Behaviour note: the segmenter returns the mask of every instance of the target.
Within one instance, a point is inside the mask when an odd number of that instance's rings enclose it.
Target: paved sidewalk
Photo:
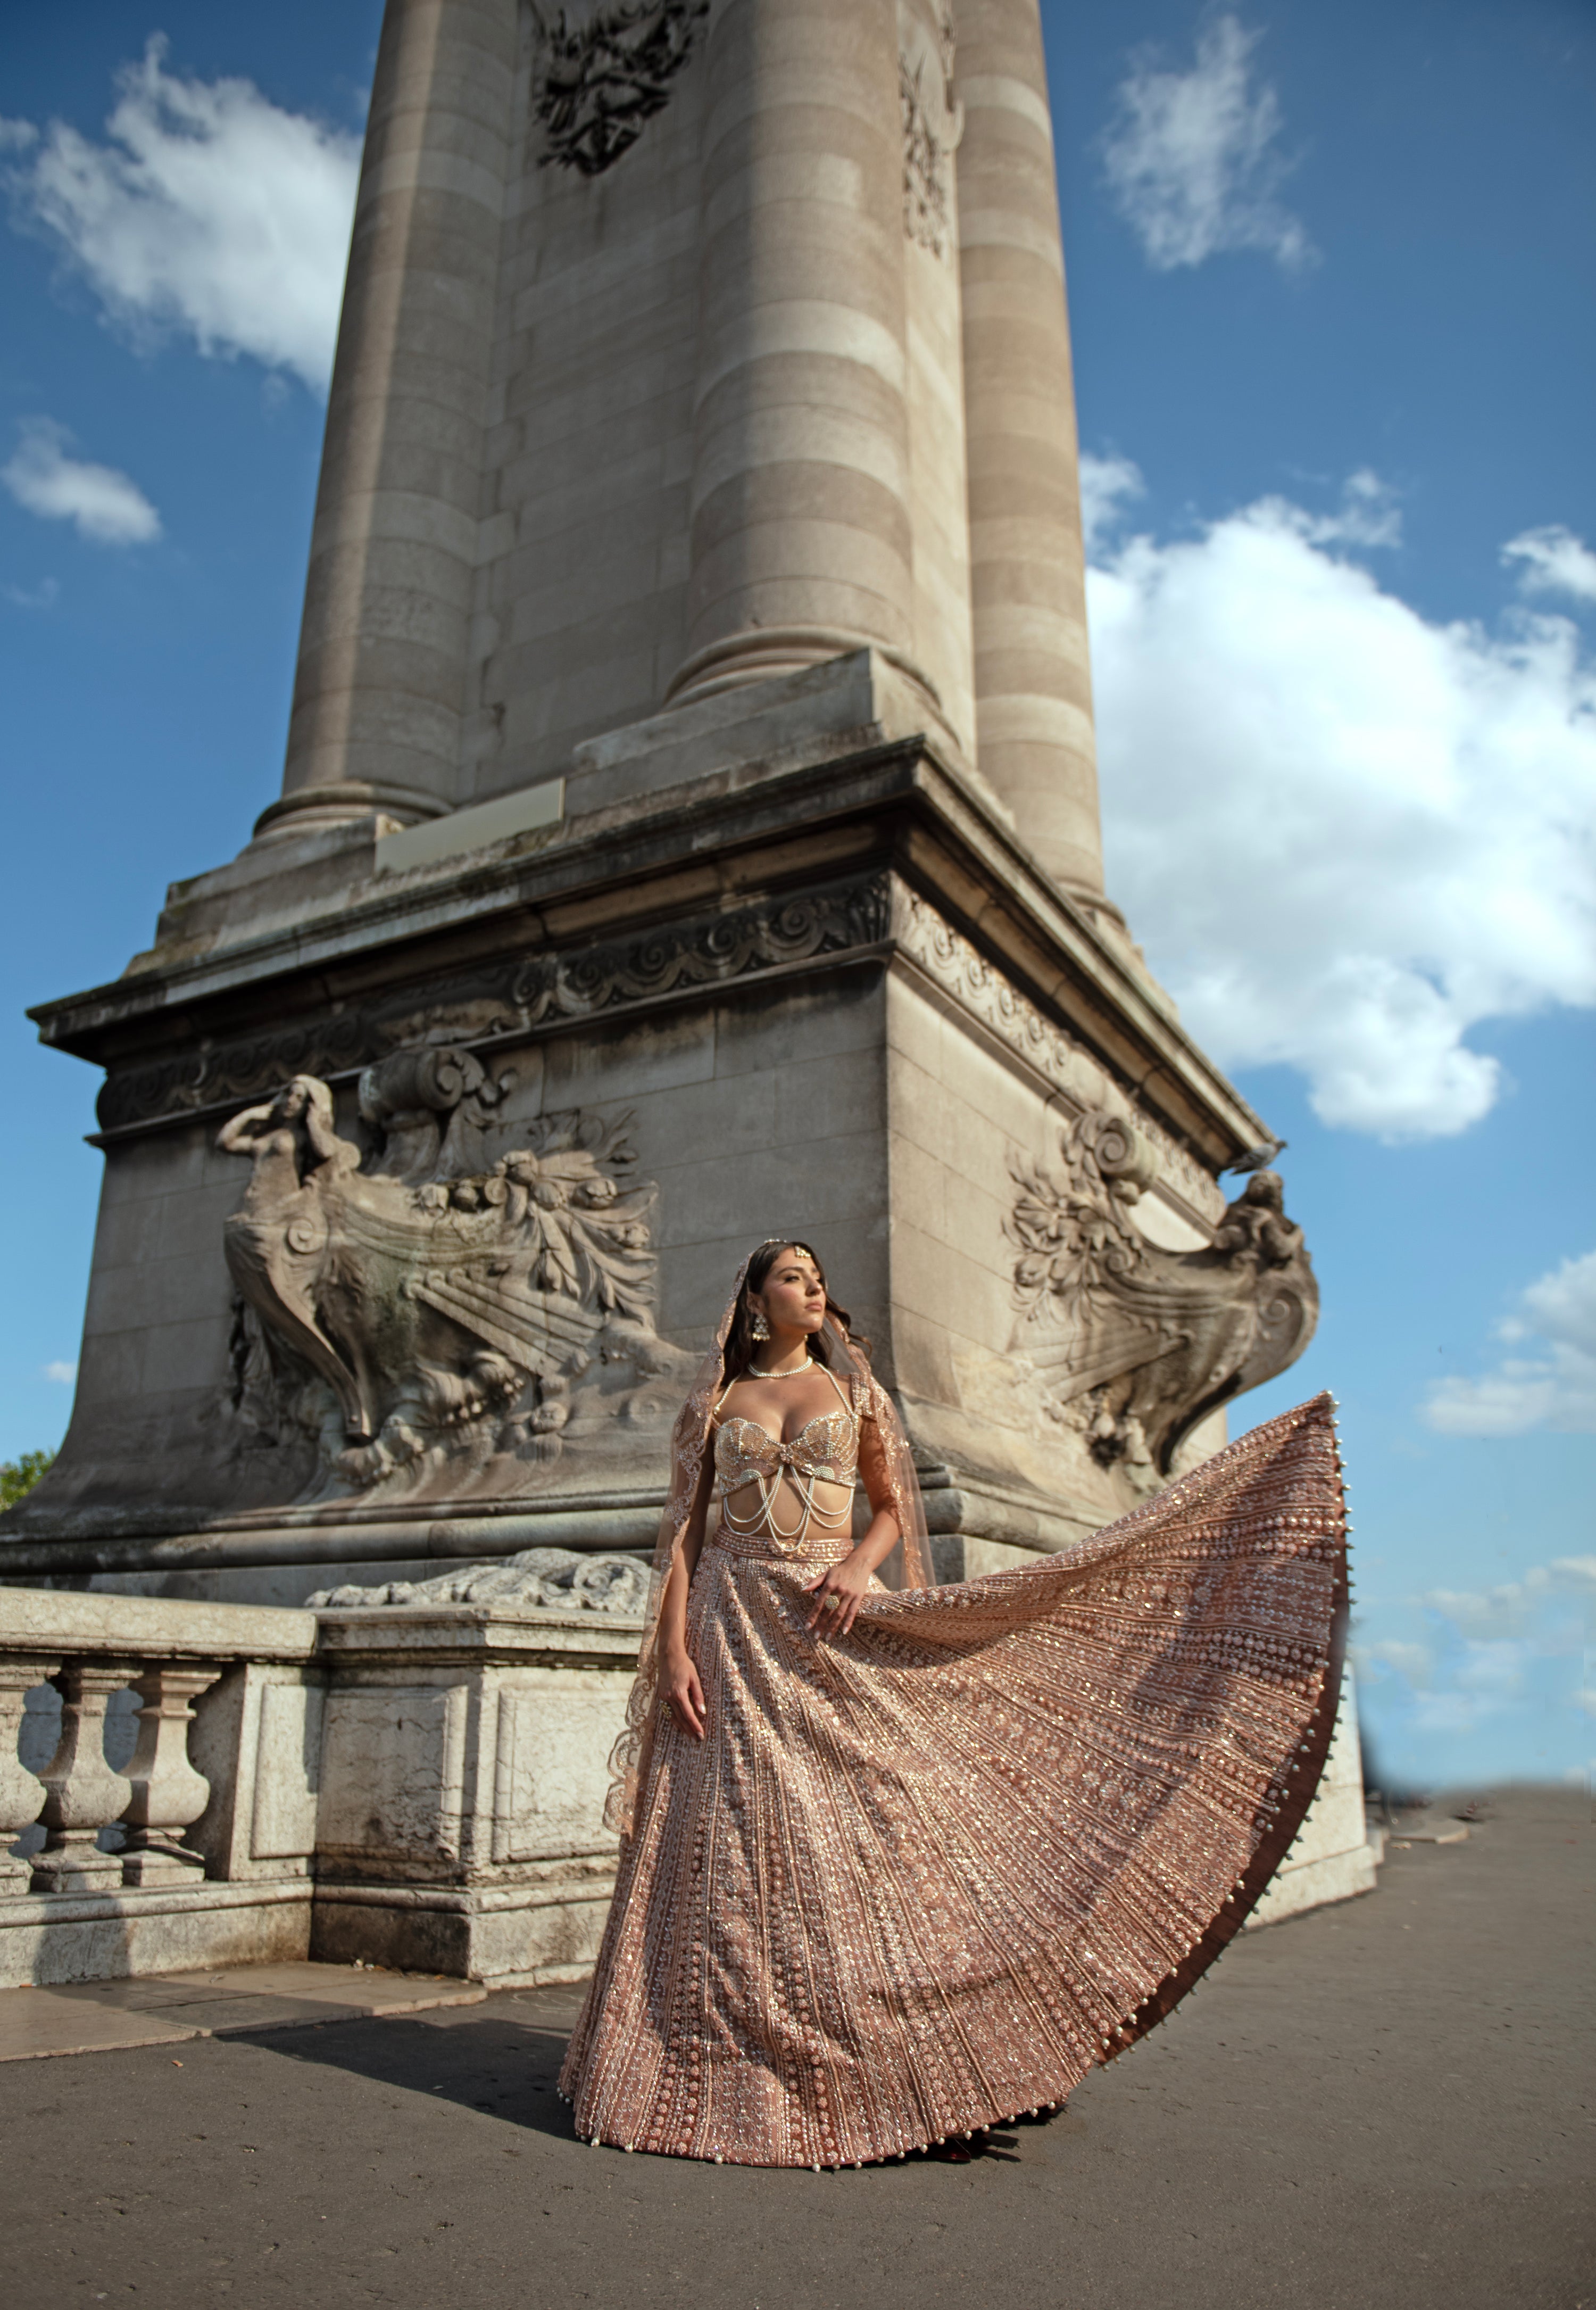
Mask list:
[[[291,1963],[56,1987],[0,1990],[0,2062],[114,2050],[340,2020],[363,2019],[443,2007],[480,2004],[489,1994],[481,1986],[446,1977],[308,1963]]]
[[[568,1993],[512,1993],[470,2006],[105,2054],[0,2066],[0,2212],[10,2239],[4,2292],[12,2310],[91,2302],[455,2310],[521,2304],[603,2310],[1596,2310],[1596,2220],[1592,2191],[1592,1831],[1589,1802],[1558,1791],[1505,1793],[1465,1844],[1392,1845],[1376,1895],[1245,1937],[1168,2025],[1079,2091],[1063,2118],[1002,2137],[994,2153],[964,2169],[915,2163],[832,2175],[741,2170],[591,2150],[575,2141],[551,2085],[572,2006]]]

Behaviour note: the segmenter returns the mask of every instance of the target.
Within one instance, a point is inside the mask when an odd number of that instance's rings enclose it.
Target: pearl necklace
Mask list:
[[[766,1369],[750,1363],[746,1368],[747,1376],[773,1380],[799,1376],[815,1368],[814,1360],[806,1357],[803,1362],[797,1366],[776,1370]]]

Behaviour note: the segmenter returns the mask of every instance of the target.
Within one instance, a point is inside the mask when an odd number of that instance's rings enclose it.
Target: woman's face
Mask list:
[[[796,1247],[783,1248],[769,1270],[759,1293],[750,1295],[753,1305],[762,1306],[772,1329],[807,1333],[818,1333],[825,1318],[825,1288],[816,1264],[809,1254]]]

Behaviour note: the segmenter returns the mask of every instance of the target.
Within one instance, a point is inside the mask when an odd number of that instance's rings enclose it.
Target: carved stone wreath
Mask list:
[[[665,108],[672,81],[691,57],[709,0],[625,0],[625,4],[599,9],[586,22],[572,27],[563,8],[549,22],[536,15],[542,56],[533,82],[533,109],[546,135],[541,165],[556,164],[592,178],[607,170],[637,142],[647,122]]]

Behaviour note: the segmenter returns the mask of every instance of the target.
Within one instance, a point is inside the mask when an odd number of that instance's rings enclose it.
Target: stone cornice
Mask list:
[[[733,977],[862,960],[889,933],[863,887],[891,867],[1047,1020],[1073,1035],[1206,1166],[1215,1169],[1265,1134],[1261,1122],[1199,1051],[1131,954],[1043,875],[976,793],[917,738],[775,776],[716,777],[565,824],[556,833],[373,883],[351,904],[222,951],[150,960],[120,981],[35,1010],[44,1040],[122,1072],[154,1068],[187,1081],[179,1097],[138,1098],[109,1126],[204,1111],[256,1087],[256,1071],[233,1060],[252,1045],[269,1067],[347,1073],[393,1043],[366,1046],[367,1021],[427,997],[436,1008],[452,986],[498,1012],[463,1038],[557,1031],[606,1012],[692,999]]]

